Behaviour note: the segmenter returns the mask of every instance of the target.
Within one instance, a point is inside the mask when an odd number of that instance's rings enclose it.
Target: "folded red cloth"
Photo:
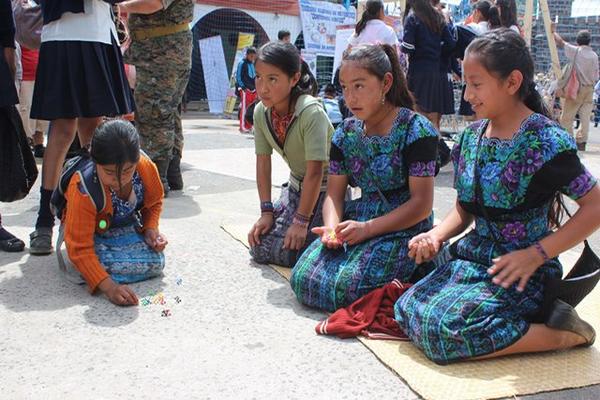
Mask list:
[[[376,289],[357,300],[349,306],[338,310],[317,325],[315,329],[318,334],[333,335],[343,338],[355,337],[361,334],[372,339],[399,340],[408,340],[407,336],[400,329],[394,318],[394,305],[397,299],[412,285],[395,280],[381,288]]]

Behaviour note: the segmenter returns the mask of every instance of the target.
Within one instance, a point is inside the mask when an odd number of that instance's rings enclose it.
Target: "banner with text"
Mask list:
[[[356,20],[356,11],[354,7],[351,7],[347,10],[343,5],[330,3],[322,1],[299,0],[305,49],[310,52],[321,55],[329,56],[333,57],[335,53],[336,35],[336,25],[354,24]]]

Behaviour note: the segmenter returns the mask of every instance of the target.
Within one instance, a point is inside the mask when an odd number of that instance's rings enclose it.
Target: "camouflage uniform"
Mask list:
[[[125,61],[136,66],[137,81],[134,94],[136,103],[136,122],[144,150],[157,165],[164,183],[167,167],[174,153],[180,156],[183,148],[183,137],[181,125],[181,118],[178,108],[187,85],[191,69],[192,33],[184,24],[190,24],[193,16],[193,0],[162,0],[164,9],[149,15],[131,14],[129,18],[129,28],[132,34],[132,43],[125,57]],[[178,26],[180,31],[173,33],[164,33]]]

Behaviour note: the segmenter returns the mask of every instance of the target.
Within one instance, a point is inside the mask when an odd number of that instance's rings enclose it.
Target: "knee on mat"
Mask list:
[[[268,252],[263,248],[259,245],[252,248],[250,248],[249,253],[252,258],[253,261],[260,264],[268,264],[269,262]]]

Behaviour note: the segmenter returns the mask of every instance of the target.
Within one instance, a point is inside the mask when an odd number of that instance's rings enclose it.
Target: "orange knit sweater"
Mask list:
[[[67,205],[62,221],[64,225],[65,242],[69,258],[88,284],[92,294],[100,283],[109,276],[99,261],[94,248],[94,235],[100,219],[106,219],[107,214],[112,216],[113,212],[111,197],[108,187],[104,186],[105,200],[105,208],[99,213],[88,195],[82,193],[79,189],[80,177],[76,173],[71,180],[65,194]],[[136,168],[144,187],[144,195],[143,206],[141,210],[143,229],[158,229],[160,213],[162,209],[163,189],[157,169],[153,162],[142,154]]]

